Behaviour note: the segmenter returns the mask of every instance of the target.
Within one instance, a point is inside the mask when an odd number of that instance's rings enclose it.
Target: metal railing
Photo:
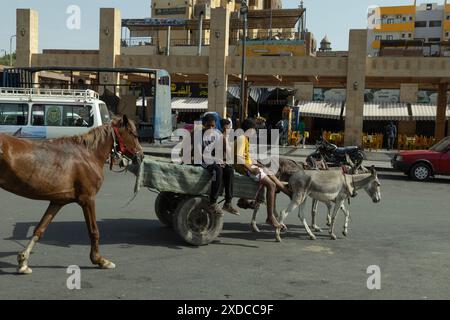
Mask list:
[[[92,90],[83,90],[61,89],[56,89],[34,88],[11,88],[8,87],[4,88],[0,88],[0,97],[25,97],[29,98],[38,97],[46,97],[70,99],[82,99],[84,100],[99,99],[99,94]]]
[[[135,37],[137,38],[132,38],[122,39],[121,42],[121,46],[124,47],[132,47],[149,46],[156,45],[156,38],[152,37]]]
[[[298,33],[294,31],[290,32],[277,32],[273,31],[271,32],[268,30],[263,31],[259,31],[254,33],[249,29],[247,36],[247,41],[298,41]],[[238,45],[242,38],[242,33],[238,34],[234,34],[230,35],[229,42],[230,45]]]

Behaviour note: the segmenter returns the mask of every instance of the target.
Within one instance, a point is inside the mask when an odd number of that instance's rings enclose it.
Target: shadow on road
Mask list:
[[[105,219],[97,222],[100,232],[100,245],[104,245],[119,244],[124,246],[131,245],[159,246],[174,249],[180,249],[184,244],[175,233],[172,229],[162,226],[160,222],[156,220],[134,219]],[[84,221],[74,221],[72,222],[52,222],[39,243],[64,247],[69,247],[73,245],[90,245],[87,229]],[[4,239],[14,241],[28,241],[32,230],[36,227],[36,222],[20,222],[15,224],[12,237]],[[2,253],[0,254],[1,259]]]

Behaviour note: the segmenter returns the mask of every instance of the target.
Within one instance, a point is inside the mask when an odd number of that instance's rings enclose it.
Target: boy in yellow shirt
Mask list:
[[[267,191],[266,195],[267,201],[267,218],[266,222],[276,228],[280,228],[282,227],[278,222],[274,215],[275,193],[276,195],[277,188],[291,198],[293,193],[281,183],[275,176],[275,175],[266,168],[256,163],[254,163],[250,156],[249,148],[250,146],[248,137],[241,135],[236,140],[236,146],[237,163],[235,166],[237,172],[249,176],[262,185],[266,187]],[[254,119],[248,117],[242,124],[241,128],[246,132],[250,130],[255,130],[256,125]]]

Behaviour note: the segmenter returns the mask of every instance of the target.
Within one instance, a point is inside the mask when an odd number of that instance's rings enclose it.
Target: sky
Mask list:
[[[39,14],[39,52],[43,49],[98,49],[99,7],[113,7],[121,10],[122,18],[144,18],[150,16],[150,6],[151,0],[17,0],[13,1],[7,0],[2,5],[2,10],[0,14],[2,25],[0,29],[0,50],[10,51],[10,37],[16,33],[16,18],[15,9],[20,8],[31,8],[37,10]],[[368,7],[372,5],[388,6],[412,4],[414,0],[304,0],[304,5],[307,9],[307,27],[319,42],[326,34],[331,42],[333,50],[348,50],[348,35],[350,29],[363,29],[367,28],[366,16]],[[70,14],[66,13],[68,6],[77,5],[81,9],[80,29],[69,29],[66,24]],[[283,8],[293,8],[298,7],[300,0],[283,0]],[[442,4],[444,0],[424,0],[417,3],[437,2]],[[13,38],[13,52],[15,47],[15,43]],[[5,51],[0,51],[1,56]]]

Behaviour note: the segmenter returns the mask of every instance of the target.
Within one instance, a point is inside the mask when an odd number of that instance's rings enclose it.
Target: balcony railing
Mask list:
[[[122,39],[121,42],[121,46],[124,47],[134,47],[147,46],[151,46],[156,44],[156,38],[152,37],[135,37],[137,38],[132,38]]]

